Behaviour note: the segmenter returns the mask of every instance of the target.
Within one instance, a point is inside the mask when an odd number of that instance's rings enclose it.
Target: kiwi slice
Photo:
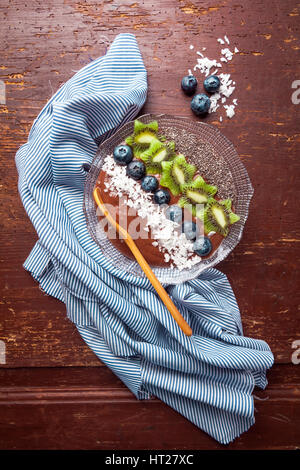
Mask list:
[[[197,209],[196,204],[206,204],[211,197],[215,195],[217,191],[217,187],[207,184],[201,176],[197,176],[191,183],[187,184],[182,187],[182,191],[183,195],[177,204],[181,207],[187,207],[192,209],[193,216],[196,216]]]
[[[134,154],[134,156],[139,157],[145,150],[149,148],[151,144],[159,140],[164,140],[164,136],[158,136],[157,132],[158,132],[158,121],[153,121],[145,124],[138,120],[134,120],[134,131],[132,135],[128,136],[125,140],[126,144],[132,147]]]
[[[177,196],[185,185],[191,182],[194,175],[196,171],[196,166],[187,163],[184,155],[179,154],[171,161],[162,161],[161,165],[162,167],[162,175],[160,181],[160,185],[169,188],[173,195]]]
[[[140,154],[140,157],[144,162],[146,166],[146,170],[148,174],[162,174],[162,161],[169,161],[174,159],[176,155],[175,154],[175,143],[172,141],[168,143],[164,144],[158,140],[151,143],[149,148]]]
[[[148,129],[156,133],[158,132],[158,121],[155,120],[145,124],[141,121],[137,119],[134,122],[134,134],[137,134],[142,131],[146,129]]]
[[[205,230],[208,234],[211,231],[215,231],[219,233],[224,236],[228,235],[230,225],[240,220],[240,217],[231,210],[232,203],[231,199],[222,200],[218,201],[210,197],[202,214],[198,214],[198,216],[203,217]]]

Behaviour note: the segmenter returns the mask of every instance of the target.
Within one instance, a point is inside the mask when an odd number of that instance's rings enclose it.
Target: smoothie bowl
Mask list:
[[[152,115],[148,114],[125,124],[100,146],[87,176],[84,193],[84,210],[89,232],[108,260],[116,267],[137,276],[145,276],[123,239],[98,211],[92,193],[97,186],[105,205],[117,222],[126,229],[160,281],[164,283],[176,284],[197,277],[202,271],[219,263],[232,251],[241,238],[253,190],[249,177],[232,144],[215,128],[207,124],[169,115]]]

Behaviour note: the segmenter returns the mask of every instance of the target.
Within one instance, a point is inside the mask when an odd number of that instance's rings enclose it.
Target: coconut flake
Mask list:
[[[218,67],[218,68],[222,67],[222,65],[214,59],[215,60],[210,60],[209,58],[205,57],[203,57],[203,54],[199,52],[197,52],[201,57],[202,58],[197,58],[197,63],[194,68],[194,70],[199,69],[200,69],[201,73],[204,73],[206,77],[207,76],[210,74],[210,71],[212,67]]]
[[[232,118],[235,114],[235,109],[234,111],[235,106],[233,104],[231,105],[224,105],[225,110],[226,108],[226,113],[229,118]]]
[[[229,48],[225,48],[221,50],[221,54],[225,56],[225,57],[228,61],[232,60],[233,54],[230,50]]]

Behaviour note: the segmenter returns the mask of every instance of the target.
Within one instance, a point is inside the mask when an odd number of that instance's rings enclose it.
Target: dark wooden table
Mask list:
[[[233,119],[220,122],[218,113],[212,114],[205,121],[217,126],[235,145],[254,185],[255,194],[242,242],[218,269],[227,274],[237,296],[246,335],[266,340],[272,348],[276,363],[268,375],[269,385],[265,391],[255,391],[256,424],[227,448],[232,449],[293,449],[299,447],[300,413],[299,367],[300,347],[298,302],[299,278],[299,193],[296,188],[299,171],[299,105],[292,103],[293,83],[300,79],[299,60],[299,26],[300,4],[293,0],[221,0],[204,2],[199,0],[90,1],[60,0],[36,1],[2,0],[0,6],[2,20],[1,33],[0,91],[6,86],[6,97],[0,93],[1,147],[1,249],[0,412],[0,449],[219,449],[223,447],[157,399],[139,403],[122,383],[87,348],[74,326],[66,317],[64,304],[44,294],[22,266],[36,239],[36,234],[17,195],[17,174],[14,161],[15,152],[26,139],[34,118],[56,89],[91,59],[103,55],[106,49],[104,35],[110,42],[119,32],[132,32],[136,35],[149,76],[149,94],[143,112],[162,112],[195,118],[189,109],[189,100],[180,92],[180,79],[196,62],[196,50],[206,47],[208,55],[216,58],[220,47],[216,40],[226,34],[241,52],[225,67],[238,83],[235,95],[239,104]]]

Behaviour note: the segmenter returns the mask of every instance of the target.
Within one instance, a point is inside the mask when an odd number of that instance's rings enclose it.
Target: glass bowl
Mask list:
[[[247,172],[231,142],[215,127],[202,122],[192,121],[187,118],[165,115],[146,114],[137,118],[145,123],[157,119],[159,126],[159,132],[169,140],[174,140],[176,145],[176,151],[185,154],[190,162],[196,165],[201,175],[211,183],[218,186],[218,196],[223,199],[232,198],[235,213],[240,216],[240,220],[234,224],[230,226],[229,234],[224,238],[216,251],[209,257],[201,260],[191,268],[182,270],[174,268],[150,266],[160,282],[167,284],[176,284],[196,278],[200,273],[224,260],[240,241],[248,214],[249,206],[253,193],[253,188]],[[138,263],[122,254],[109,240],[97,218],[95,205],[92,193],[99,175],[103,163],[107,155],[111,155],[115,146],[120,144],[128,135],[132,134],[134,121],[130,121],[125,124],[99,146],[86,179],[84,191],[84,211],[89,232],[93,239],[99,246],[106,258],[117,268],[143,278],[145,276]]]

